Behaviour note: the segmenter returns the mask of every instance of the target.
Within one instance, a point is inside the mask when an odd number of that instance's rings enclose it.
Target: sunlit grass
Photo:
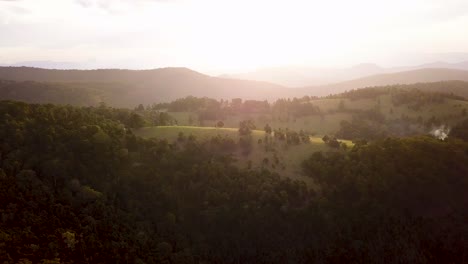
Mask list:
[[[253,168],[266,168],[272,171],[277,172],[284,176],[294,179],[299,179],[304,181],[311,185],[312,183],[310,179],[302,175],[301,165],[302,161],[306,159],[315,152],[322,151],[337,151],[329,147],[324,143],[321,136],[310,137],[310,144],[288,145],[285,141],[276,140],[275,143],[276,152],[266,152],[263,143],[259,145],[258,140],[260,139],[264,140],[265,132],[261,130],[252,130],[252,151],[247,157],[239,153],[234,153],[234,157],[237,161],[236,164],[242,168],[247,168],[247,164],[251,163]],[[215,136],[225,136],[231,138],[236,142],[239,140],[238,128],[221,128],[209,127],[187,126],[158,126],[156,127],[146,127],[134,130],[135,135],[145,138],[151,138],[166,139],[172,142],[176,141],[180,132],[186,136],[193,135],[199,140],[209,139]],[[273,167],[272,164],[275,154],[281,162]],[[353,142],[346,140],[340,140],[348,145],[348,147],[353,147]],[[265,159],[269,160],[268,166],[263,163]]]

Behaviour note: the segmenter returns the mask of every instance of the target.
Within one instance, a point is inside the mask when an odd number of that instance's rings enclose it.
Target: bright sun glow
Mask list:
[[[467,51],[468,40],[460,30],[468,27],[468,5],[463,0],[415,0],[377,1],[373,0],[335,1],[285,1],[241,0],[231,1],[209,0],[39,0],[0,1],[0,26],[1,36],[0,63],[10,63],[25,60],[47,60],[89,63],[98,67],[118,67],[149,68],[169,66],[184,66],[207,71],[231,71],[248,70],[260,67],[288,65],[306,65],[339,66],[363,62],[392,63],[395,55],[416,52],[432,52]]]

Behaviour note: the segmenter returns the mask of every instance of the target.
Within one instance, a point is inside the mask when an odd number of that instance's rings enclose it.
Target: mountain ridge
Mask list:
[[[428,68],[440,68],[464,70],[468,70],[468,61],[464,61],[455,63],[451,63],[443,61],[436,61],[431,63],[421,64],[413,66],[386,67],[382,67],[374,63],[362,63],[344,68],[324,68],[302,67],[284,67],[264,68],[249,72],[234,74],[225,74],[220,76],[228,78],[235,78],[249,80],[257,80],[268,81],[282,85],[292,87],[317,86],[323,86],[336,83],[343,82],[370,76],[377,74],[395,73],[405,71],[409,71]]]
[[[301,94],[305,92],[312,95],[321,96],[340,93],[349,90],[370,87],[405,84],[425,83],[429,83],[445,81],[468,81],[468,71],[455,69],[426,68],[424,69],[419,69],[408,71],[404,71],[392,73],[379,74],[356,79],[322,86],[310,86],[298,88],[297,92]]]
[[[209,76],[186,68],[165,68],[146,70],[107,69],[89,70],[55,70],[26,67],[0,67],[0,79],[21,82],[31,81],[60,84],[62,89],[66,88],[99,90],[103,97],[112,97],[114,102],[123,102],[118,97],[126,96],[128,103],[124,104],[119,103],[118,106],[133,106],[140,103],[148,104],[173,100],[191,95],[198,97],[208,96],[219,99],[227,99],[236,98],[269,100],[279,97],[283,94],[287,94],[288,89],[282,86],[266,82],[228,79]]]

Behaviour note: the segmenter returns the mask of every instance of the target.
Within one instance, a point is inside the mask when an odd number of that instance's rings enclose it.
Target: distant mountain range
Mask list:
[[[0,67],[0,80],[9,80],[19,82],[32,81],[53,84],[56,90],[58,84],[63,92],[66,88],[75,89],[85,89],[92,90],[98,100],[114,102],[117,106],[134,106],[140,103],[146,104],[169,101],[190,95],[200,97],[206,96],[221,99],[227,99],[236,98],[270,100],[280,97],[287,93],[288,89],[279,85],[258,81],[238,80],[213,77],[196,72],[186,68],[165,68],[150,70],[127,70],[111,69],[89,70],[56,70],[25,67]]]
[[[362,78],[378,74],[395,73],[399,72],[430,68],[468,70],[468,61],[458,63],[436,62],[414,66],[385,68],[371,63],[363,64],[359,64],[352,67],[339,69],[333,68],[290,67],[267,68],[261,69],[251,72],[226,75],[222,75],[222,77],[229,78],[251,80],[266,81],[290,87],[313,86],[320,86]]]
[[[468,81],[468,71],[455,69],[444,69],[429,68],[425,69],[420,69],[393,73],[379,74],[343,82],[333,84],[318,86],[309,86],[297,89],[297,94],[302,94],[307,93],[312,95],[321,96],[332,94],[340,93],[348,90],[367,87],[392,85],[403,84],[426,83],[445,81]],[[449,93],[453,91],[445,91]]]
[[[158,102],[165,102],[188,96],[205,97],[220,99],[228,99],[237,98],[263,100],[272,100],[283,98],[301,97],[305,95],[314,96],[322,96],[339,93],[353,89],[375,86],[436,82],[442,82],[432,86],[433,90],[457,94],[468,98],[468,71],[456,69],[421,69],[391,73],[377,74],[348,81],[331,84],[296,88],[286,87],[267,82],[233,79],[208,76],[185,68],[165,68],[150,70],[126,70],[112,69],[90,70],[55,70],[25,67],[0,67],[0,99],[24,100],[30,102],[49,103],[60,103],[84,105],[95,105],[102,102],[121,107],[133,107],[141,103],[146,105]],[[356,73],[363,69],[370,69],[371,65],[362,65],[356,68]],[[442,81],[461,81],[460,84],[445,85]]]
[[[24,61],[11,64],[0,64],[0,66],[5,67],[31,67],[49,69],[84,69],[89,68],[90,65],[87,65],[83,63],[71,62],[49,61],[45,60],[43,61]]]

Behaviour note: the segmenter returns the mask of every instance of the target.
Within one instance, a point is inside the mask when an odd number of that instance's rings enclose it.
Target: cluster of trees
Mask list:
[[[104,97],[102,92],[91,88],[78,88],[71,85],[61,84],[48,84],[39,82],[27,81],[19,82],[0,80],[0,97],[4,100],[20,100],[33,103],[43,103],[66,104],[81,106],[97,105],[102,99]]]
[[[326,252],[337,263],[359,262],[366,263],[459,263],[465,262],[468,249],[466,241],[468,209],[466,188],[468,187],[468,144],[455,140],[444,142],[428,137],[402,139],[387,139],[368,144],[357,144],[350,152],[315,153],[303,163],[304,170],[320,187],[322,212],[327,214],[326,229],[337,233],[324,243],[328,248]]]
[[[288,144],[293,145],[297,145],[301,143],[308,143],[310,142],[310,138],[309,134],[302,130],[298,132],[295,131],[287,128],[283,130],[283,129],[279,128],[274,130],[274,139],[278,139],[279,140],[284,141]]]
[[[285,99],[279,99],[274,102],[271,108],[272,114],[276,116],[282,117],[286,116],[287,117],[291,116],[295,118],[310,115],[321,115],[322,113],[319,107],[312,103],[314,98],[308,97],[310,96],[306,96],[301,98]]]
[[[377,107],[375,109],[363,111],[357,111],[353,116],[351,121],[343,120],[340,122],[340,126],[339,130],[335,134],[338,138],[354,140],[359,139],[373,140],[383,138],[387,136],[390,132],[386,125],[387,125],[387,121],[385,117]]]
[[[326,96],[325,98],[347,98],[351,100],[370,99],[376,99],[382,95],[391,94],[396,95],[395,103],[407,103],[412,101],[416,101],[419,99],[414,97],[415,94],[429,94],[429,98],[422,99],[423,101],[434,100],[434,102],[439,102],[441,97],[459,100],[465,100],[468,98],[467,83],[462,81],[443,81],[439,82],[421,83],[399,85],[393,85],[369,87],[349,90],[343,93]]]
[[[466,141],[468,141],[468,119],[466,119],[464,120],[455,126],[454,126],[450,132],[450,136],[452,136],[460,139]]]
[[[204,97],[200,98],[192,96],[187,97],[178,99],[169,103],[164,103],[154,104],[151,108],[158,110],[165,110],[175,112],[193,112],[209,108],[209,109],[213,109],[218,110],[221,108],[221,102],[211,98]]]
[[[347,149],[347,145],[344,143],[338,140],[336,137],[325,135],[322,139],[326,145],[327,144],[329,147],[334,148],[339,148],[341,147],[346,150]]]
[[[252,138],[252,130],[256,130],[256,126],[252,120],[244,120],[239,123],[239,127],[238,131],[239,135],[239,145],[241,149],[243,155],[249,155],[252,150],[253,139]]]
[[[236,142],[219,136],[207,141],[181,135],[176,143],[156,139],[148,140],[135,137],[125,123],[126,111],[110,108],[80,108],[67,106],[37,105],[12,102],[0,102],[0,233],[0,262],[5,263],[288,263],[347,263],[351,262],[450,263],[464,263],[467,254],[466,237],[468,170],[468,144],[456,140],[440,141],[428,138],[390,139],[368,144],[358,144],[349,152],[315,153],[304,162],[304,172],[320,186],[314,191],[303,182],[282,177],[265,169],[241,169],[235,166],[231,154]],[[239,131],[248,135],[252,127],[247,120]]]
[[[411,110],[418,111],[422,107],[426,105],[433,104],[438,104],[442,103],[447,99],[462,100],[466,100],[465,98],[451,94],[444,93],[440,92],[425,92],[418,89],[408,89],[404,90],[398,90],[398,92],[393,92],[391,95],[391,101],[394,106],[407,105]]]
[[[178,124],[177,120],[170,115],[167,111],[161,110],[154,108],[146,108],[141,104],[140,104],[135,108],[134,113],[134,115],[139,115],[139,118],[143,120],[142,125],[161,126],[176,125]]]
[[[282,118],[297,117],[322,114],[320,108],[312,103],[315,97],[305,96],[301,98],[285,99],[279,99],[270,104],[268,101],[252,100],[243,100],[240,98],[235,98],[230,101],[222,99],[218,101],[214,99],[204,97],[200,98],[190,96],[185,98],[179,99],[169,103],[161,103],[152,105],[150,108],[156,110],[166,110],[170,112],[197,112],[202,120],[212,120],[223,119],[226,115],[241,114],[270,114]]]
[[[397,90],[397,88],[393,87],[392,88],[388,87],[366,87],[368,88],[354,89],[353,89],[349,91],[345,91],[344,93],[326,96],[325,98],[333,99],[337,99],[346,98],[352,100],[352,101],[364,99],[375,99],[381,96],[393,91],[393,92]]]

